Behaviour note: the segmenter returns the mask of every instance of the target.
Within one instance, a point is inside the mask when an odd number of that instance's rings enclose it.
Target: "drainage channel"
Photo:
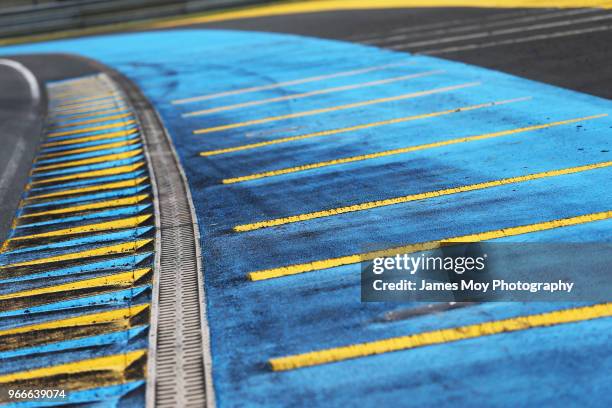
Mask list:
[[[156,201],[158,240],[156,283],[153,295],[152,322],[149,349],[147,392],[147,405],[159,407],[214,406],[209,355],[209,337],[205,314],[205,302],[201,269],[198,227],[187,182],[168,134],[154,109],[136,85],[115,71],[102,67],[109,77],[120,85],[137,115],[143,135],[145,150],[148,157],[154,193]]]

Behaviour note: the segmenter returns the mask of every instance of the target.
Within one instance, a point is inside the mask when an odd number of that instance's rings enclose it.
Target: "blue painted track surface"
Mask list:
[[[360,406],[555,405],[609,406],[612,359],[611,318],[485,337],[284,372],[272,372],[266,364],[269,358],[571,307],[568,303],[492,303],[396,322],[376,322],[387,311],[414,306],[391,304],[361,304],[358,263],[258,282],[245,279],[249,272],[397,246],[612,210],[611,167],[384,207],[240,233],[231,230],[237,225],[428,191],[610,161],[612,118],[603,117],[520,133],[223,185],[220,180],[275,170],[452,139],[612,113],[610,101],[455,62],[330,41],[275,34],[193,30],[96,37],[2,49],[4,53],[65,52],[88,56],[114,67],[136,82],[157,108],[172,137],[188,178],[200,226],[212,347],[214,384],[218,406],[350,406],[358,402]],[[333,129],[502,101],[500,105],[205,157],[199,153]],[[568,241],[611,242],[612,220],[606,220],[504,238],[516,242]],[[195,130],[461,85],[465,87],[416,97],[197,134]],[[188,117],[184,113],[433,71],[428,75],[388,83]],[[399,65],[359,74],[217,97],[191,103],[173,104],[175,100],[389,64]]]

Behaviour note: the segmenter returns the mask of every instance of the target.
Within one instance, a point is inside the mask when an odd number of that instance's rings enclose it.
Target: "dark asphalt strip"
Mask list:
[[[30,167],[39,143],[42,131],[42,112],[46,102],[33,100],[30,86],[21,72],[9,66],[0,65],[0,126],[0,133],[2,140],[2,147],[0,151],[0,242],[4,240],[10,228],[11,220],[18,206],[23,190],[28,178]]]
[[[42,136],[43,124],[47,103],[44,82],[69,78],[99,72],[94,68],[77,59],[59,55],[4,56],[3,58],[19,62],[33,73],[39,81],[41,97],[38,102],[33,101],[29,85],[21,73],[14,69],[6,66],[0,66],[0,134],[2,138],[2,147],[0,151],[0,242],[5,240],[29,176],[30,169]]]
[[[440,57],[498,70],[530,79],[606,98],[612,98],[612,71],[606,68],[612,59],[612,29],[511,43],[511,39],[539,35],[543,37],[564,31],[590,29],[612,23],[612,21],[601,21],[563,27],[555,27],[497,37],[484,37],[477,40],[423,47],[407,47],[406,51],[432,51],[459,45],[486,43],[496,40],[505,40],[501,44],[452,52],[448,51],[436,55]],[[420,32],[419,39],[428,38],[421,33],[447,27],[459,27],[463,25],[496,24],[504,20],[559,12],[559,10],[480,9],[476,8],[424,8],[422,9],[341,11],[267,17],[206,24],[197,27],[279,32],[367,43],[374,39],[403,33],[415,35]],[[605,15],[597,11],[592,14],[588,13],[569,17],[562,17],[541,21],[547,23],[569,19],[578,19],[593,15]],[[475,27],[473,30],[460,30],[462,34],[486,31]],[[397,41],[378,45],[384,47],[398,46]],[[537,24],[533,23],[517,23],[516,27]],[[513,28],[512,24],[503,28]]]

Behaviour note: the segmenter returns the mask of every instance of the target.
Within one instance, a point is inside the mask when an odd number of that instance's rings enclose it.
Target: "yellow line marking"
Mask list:
[[[269,363],[273,371],[283,371],[336,362],[357,358],[433,345],[441,344],[480,337],[544,327],[573,323],[612,316],[612,302],[588,306],[579,307],[532,315],[522,316],[451,328],[432,331],[339,347],[320,350],[302,354],[270,359]]]
[[[77,135],[79,134],[97,131],[104,130],[113,129],[130,125],[137,123],[133,120],[125,120],[127,121],[122,121],[115,123],[106,125],[94,126],[75,130],[54,132],[48,133],[47,137],[51,138],[63,136]]]
[[[59,120],[51,121],[49,123],[50,125],[55,126],[64,122],[79,119],[84,119],[96,116],[105,115],[109,114],[122,112],[128,110],[126,106],[125,108],[111,109],[107,109],[100,111],[85,114],[81,114],[73,115],[70,117],[63,118]]]
[[[277,83],[266,85],[250,87],[227,91],[211,94],[187,98],[174,100],[170,103],[174,104],[183,104],[196,102],[228,96],[272,89],[312,82],[316,82],[329,79],[342,77],[358,75],[371,72],[415,64],[412,60],[407,62],[394,63],[344,71],[334,73],[303,78]]]
[[[327,269],[371,260],[375,258],[394,256],[395,254],[410,253],[429,250],[458,243],[477,242],[513,236],[592,222],[612,218],[612,210],[596,213],[549,221],[489,231],[442,239],[437,241],[424,242],[374,251],[327,259],[263,270],[248,273],[248,279],[255,281],[283,277],[308,272]]]
[[[186,113],[181,116],[185,117],[196,116],[254,106],[257,106],[281,101],[301,99],[313,96],[369,87],[376,86],[428,76],[445,72],[441,70],[431,71],[379,80],[355,84],[322,89],[301,93],[252,101],[213,108]]]
[[[50,122],[54,122],[73,119],[81,117],[86,114],[92,114],[96,115],[109,110],[118,109],[116,110],[128,109],[128,106],[124,102],[118,101],[120,102],[116,102],[98,106],[97,107],[76,109],[72,111],[59,113],[54,115],[50,113],[49,118]]]
[[[81,106],[91,104],[92,101],[97,101],[111,98],[120,95],[115,92],[114,93],[110,93],[102,95],[99,94],[95,96],[91,96],[73,99],[68,102],[52,106],[50,110],[60,110],[63,108]],[[58,101],[61,99],[67,99],[65,98],[60,98],[52,97],[52,101]]]
[[[150,267],[141,269],[88,279],[75,281],[65,284],[50,286],[29,290],[0,295],[0,301],[5,300],[32,297],[51,293],[58,294],[61,292],[67,292],[84,289],[100,289],[105,288],[114,289],[131,287],[136,282],[151,271]]]
[[[355,156],[308,164],[304,165],[253,174],[239,177],[223,179],[222,184],[229,184],[271,177],[287,174],[300,172],[324,167],[374,159],[417,151],[476,141],[500,137],[558,126],[609,116],[606,114],[601,114],[592,116],[555,122],[539,125],[530,126],[484,134],[453,139],[425,144],[362,155]]]
[[[107,97],[115,96],[120,95],[116,92],[112,91],[104,91],[100,89],[94,92],[92,89],[88,89],[89,92],[85,94],[81,92],[80,94],[77,92],[68,93],[64,92],[65,93],[50,92],[50,98],[52,102],[63,103],[56,106],[63,106],[67,104],[75,103],[79,103]]]
[[[65,214],[69,213],[90,211],[98,209],[103,209],[137,204],[148,198],[150,194],[143,194],[135,196],[119,199],[113,199],[105,201],[89,204],[75,206],[53,210],[31,213],[19,216],[19,219],[53,215]]]
[[[88,258],[133,252],[153,241],[150,239],[144,239],[130,242],[112,245],[84,251],[43,258],[36,259],[28,261],[4,265],[0,265],[0,270],[24,266],[42,265],[48,263],[54,263],[79,259],[80,260]]]
[[[99,80],[100,74],[92,74],[90,75],[84,76],[58,82],[47,83],[47,86],[52,93],[61,92],[67,92],[67,90],[78,90],[79,92],[83,92],[82,88],[79,88],[77,85],[88,84],[87,90],[90,87],[103,85]]]
[[[64,87],[65,89],[60,88],[56,89],[48,86],[49,99],[53,102],[59,103],[65,101],[78,100],[78,99],[99,97],[103,93],[107,93],[111,92],[107,88],[97,87],[92,84],[86,84],[87,88],[84,92],[82,84],[81,86]],[[82,99],[81,102],[85,102]]]
[[[325,108],[317,109],[258,119],[213,127],[200,129],[193,131],[194,134],[203,134],[238,128],[265,123],[320,114],[324,113],[356,108],[366,106],[394,101],[410,99],[470,87],[479,86],[480,82],[473,82],[458,85],[439,88],[423,91],[376,99],[348,104]]]
[[[108,371],[114,372],[118,375],[123,376],[123,373],[127,368],[146,354],[146,350],[138,350],[128,353],[108,356],[85,360],[47,367],[34,369],[27,371],[0,376],[0,384],[4,384],[19,381],[24,381],[56,376],[64,376],[85,373],[89,372]]]
[[[119,100],[113,102],[90,107],[78,108],[67,110],[60,112],[50,112],[49,115],[50,119],[56,119],[60,117],[64,118],[64,117],[68,116],[69,117],[78,114],[93,112],[99,112],[99,111],[111,108],[125,108],[126,106],[124,102]]]
[[[81,226],[55,230],[48,232],[29,235],[13,237],[6,241],[6,243],[11,242],[33,240],[44,238],[56,237],[61,236],[61,237],[86,233],[90,233],[136,227],[152,217],[149,213],[145,215],[139,216],[105,222],[85,225]]]
[[[108,93],[112,92],[108,87],[104,86],[96,79],[90,79],[88,80],[81,80],[80,82],[68,85],[64,84],[60,85],[56,84],[47,84],[48,91],[51,101],[57,101],[89,97],[98,96],[102,93],[108,94]]]
[[[125,136],[129,136],[135,134],[140,130],[136,128],[123,131],[119,131],[100,135],[83,137],[61,141],[44,143],[42,146],[44,148],[63,146],[88,142],[108,139]]]
[[[301,214],[293,216],[273,219],[254,223],[235,226],[233,230],[237,232],[243,232],[315,219],[333,216],[351,212],[361,211],[426,199],[501,186],[511,184],[524,182],[546,178],[572,174],[612,166],[612,161],[549,171],[480,183],[421,193],[368,202],[325,210]]]
[[[126,113],[122,114],[110,116],[106,116],[101,118],[85,120],[77,122],[74,122],[58,125],[53,126],[53,130],[66,128],[71,127],[97,123],[111,121],[124,118],[133,117],[132,113]]]
[[[90,147],[67,150],[59,152],[44,154],[38,157],[37,161],[39,160],[57,157],[68,156],[73,154],[77,154],[97,151],[114,148],[127,146],[139,143],[139,140],[133,139],[134,140],[129,140],[98,145]]]
[[[351,1],[341,0],[318,0],[310,1],[284,2],[253,7],[246,7],[215,13],[171,19],[164,21],[153,21],[142,26],[156,29],[178,27],[182,26],[261,17],[344,10],[394,9],[399,8],[464,7],[505,8],[567,8],[596,7],[611,8],[612,4],[609,0],[517,0],[504,1],[478,0],[385,0],[369,1],[355,0]],[[33,38],[23,38],[21,42],[29,42]],[[39,40],[48,40],[48,38],[42,38]],[[78,31],[73,33],[78,36]],[[64,36],[70,34],[65,32]]]
[[[70,175],[44,179],[31,182],[28,187],[29,188],[43,184],[55,183],[56,182],[83,179],[122,174],[134,171],[144,166],[144,162],[139,162],[134,164],[116,167],[100,170],[76,173]]]
[[[51,108],[49,112],[55,115],[63,113],[67,111],[72,111],[76,109],[95,107],[113,102],[114,103],[118,102],[123,100],[120,98],[104,98],[108,100],[101,100],[90,102],[86,102],[65,107]]]
[[[111,323],[117,321],[122,321],[123,328],[127,328],[131,326],[130,321],[125,321],[149,308],[149,304],[143,304],[121,309],[92,314],[82,315],[65,319],[51,321],[8,329],[0,330],[0,338],[11,335],[31,333],[37,331],[41,331],[62,328],[82,326],[87,326],[97,324]]]
[[[39,166],[33,169],[33,173],[38,173],[45,170],[52,170],[66,168],[105,162],[109,162],[133,157],[137,156],[142,153],[142,149],[136,149],[131,151],[120,153],[105,155],[87,159],[84,159],[67,162],[56,164],[41,166]],[[42,174],[36,174],[39,175],[44,175]]]
[[[94,191],[101,191],[136,186],[147,180],[148,177],[141,177],[133,179],[90,186],[67,190],[58,191],[56,192],[38,195],[35,195],[27,197],[26,201],[36,200],[45,198],[49,198],[67,195],[79,194],[86,193]]]
[[[531,97],[524,97],[515,99],[492,102],[485,103],[429,113],[403,117],[342,128],[316,132],[295,136],[282,138],[261,142],[209,151],[201,152],[200,155],[206,157],[269,146],[317,137],[328,136],[381,126],[407,122],[416,120],[436,117],[451,114],[518,102],[526,101],[532,99]]]
[[[111,24],[80,29],[74,29],[2,39],[0,45],[5,45],[43,41],[97,34],[133,30],[168,28],[258,17],[341,10],[410,8],[419,7],[474,7],[517,8],[567,8],[596,7],[611,8],[612,4],[609,0],[516,0],[500,2],[493,2],[489,0],[392,0],[362,1],[328,0],[313,1],[285,2],[277,4],[236,8],[227,11],[199,13],[190,16],[153,19],[144,22],[138,21]]]

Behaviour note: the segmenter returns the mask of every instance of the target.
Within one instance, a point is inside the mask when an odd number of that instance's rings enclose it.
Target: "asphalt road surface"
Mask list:
[[[440,57],[498,70],[531,79],[607,98],[612,98],[612,72],[606,68],[612,58],[612,13],[607,10],[500,9],[458,8],[338,11],[266,17],[206,24],[201,28],[219,28],[288,33],[362,43],[387,48],[412,52],[431,52]],[[428,44],[415,44],[427,40]]]

